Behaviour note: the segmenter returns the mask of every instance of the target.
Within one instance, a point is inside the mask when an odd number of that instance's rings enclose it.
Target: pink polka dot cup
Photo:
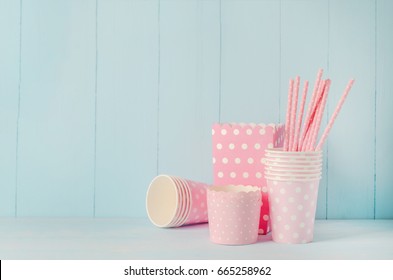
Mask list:
[[[207,196],[209,223],[210,240],[215,243],[227,245],[242,245],[255,243],[257,241],[260,215],[261,199],[261,191],[259,187],[236,185],[230,185],[226,186],[213,186],[208,188]]]
[[[180,178],[175,176],[163,175],[159,175],[152,180],[148,189],[146,199],[146,208],[149,219],[155,225],[159,227],[176,227],[193,224],[208,222],[207,213],[207,184],[202,183]]]
[[[317,200],[318,192],[319,179],[316,179],[308,181],[281,181],[271,180],[267,180],[269,191],[270,211],[270,215],[272,230],[272,240],[279,243],[287,243],[291,244],[304,243],[308,243],[313,240],[314,224]]]

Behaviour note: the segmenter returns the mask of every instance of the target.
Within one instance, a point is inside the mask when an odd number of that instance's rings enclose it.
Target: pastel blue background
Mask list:
[[[0,216],[64,216],[131,217],[146,216],[144,203],[147,186],[156,174],[166,173],[206,182],[212,182],[211,143],[211,125],[215,122],[284,122],[288,79],[298,75],[313,82],[318,68],[322,67],[333,82],[330,93],[324,125],[331,114],[349,78],[356,77],[356,83],[341,112],[326,144],[323,177],[320,187],[317,216],[322,219],[351,218],[393,218],[393,16],[393,1],[387,0],[198,0],[0,0]]]

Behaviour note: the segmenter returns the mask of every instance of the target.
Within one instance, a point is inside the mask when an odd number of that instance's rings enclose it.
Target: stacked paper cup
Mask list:
[[[313,241],[313,233],[317,199],[319,182],[321,178],[322,170],[322,151],[288,152],[281,149],[267,149],[265,152],[265,176],[269,190],[270,216],[272,228],[272,237],[273,241],[281,243],[307,243]]]
[[[207,189],[208,185],[174,176],[164,175],[159,175],[153,179],[148,189],[146,199],[146,208],[149,218],[153,224],[159,227],[177,227],[190,224],[203,223],[208,221],[206,203]]]

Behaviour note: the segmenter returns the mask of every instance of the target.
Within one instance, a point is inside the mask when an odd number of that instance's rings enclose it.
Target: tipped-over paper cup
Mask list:
[[[153,179],[148,189],[146,199],[146,208],[149,219],[155,225],[159,227],[175,227],[192,224],[208,222],[207,211],[207,204],[206,193],[208,185],[203,183],[193,181],[173,176],[165,175],[159,175]]]
[[[260,213],[261,201],[261,193],[260,188],[251,186],[233,185],[227,186],[215,186],[209,187],[207,196],[208,206],[210,240],[215,243],[229,245],[243,245],[257,242]]]
[[[279,243],[288,243],[292,244],[303,243],[307,243],[313,241],[314,225],[319,183],[320,179],[308,180],[299,180],[283,181],[268,179],[267,180],[269,190],[270,216],[272,228],[272,240]]]
[[[150,185],[147,193],[146,202],[146,208],[148,216],[151,222],[155,225],[159,227],[169,227],[176,219],[176,213],[178,212],[179,204],[179,193],[176,184],[170,176],[164,175],[160,175],[153,179]]]
[[[186,185],[190,191],[190,209],[189,213],[187,217],[182,225],[187,225],[201,223],[205,223],[208,221],[207,202],[207,189],[209,186],[207,184],[186,179],[181,179]]]

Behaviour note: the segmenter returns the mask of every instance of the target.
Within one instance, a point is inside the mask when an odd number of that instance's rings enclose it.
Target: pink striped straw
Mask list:
[[[298,151],[298,144],[300,143],[299,139],[300,129],[302,121],[304,110],[307,94],[309,83],[306,79],[304,86],[301,103],[299,114],[299,115],[296,126],[295,133],[294,143],[292,149],[294,151]]]
[[[295,131],[296,115],[297,109],[298,97],[300,82],[300,77],[298,76],[296,76],[295,80],[293,93],[292,98],[291,117],[290,135],[289,142],[289,146],[288,150],[291,151],[293,151],[293,144],[295,136]]]
[[[319,132],[323,115],[325,108],[327,100],[330,87],[331,81],[329,78],[327,81],[326,79],[325,85],[323,91],[323,97],[321,102],[322,102],[318,109],[317,118],[312,131],[311,139],[310,143],[309,150],[315,150],[315,143],[317,139]]]
[[[328,124],[324,131],[318,144],[316,148],[316,150],[320,150],[322,147],[334,123],[336,118],[340,111],[346,98],[350,91],[355,81],[354,79],[351,79],[348,83],[342,96],[340,99],[338,104],[331,118],[330,119]]]
[[[311,111],[313,108],[316,101],[316,99],[321,80],[323,73],[323,69],[319,69],[318,74],[317,72],[316,82],[315,82],[313,91],[312,96],[310,102],[308,106],[307,112],[304,124],[303,125],[302,131],[300,136],[299,145],[301,147],[303,146],[303,142],[304,142],[311,115]]]
[[[310,143],[313,127],[314,124],[316,120],[316,114],[318,109],[321,104],[322,100],[322,91],[324,87],[325,81],[321,79],[320,85],[317,92],[314,105],[311,111],[310,118],[305,130],[305,136],[303,140],[302,147],[302,151],[307,151]]]
[[[310,126],[308,131],[307,132],[307,140],[305,143],[305,150],[307,151],[311,151],[312,149],[311,145],[313,134],[314,136],[314,131],[316,128],[317,118],[318,112],[321,107],[323,99],[325,86],[326,84],[326,80],[321,80],[321,83],[318,91],[317,100],[318,100],[315,105],[312,111],[312,122],[310,122]]]
[[[291,78],[289,82],[288,99],[286,116],[285,135],[284,142],[284,146],[283,150],[286,151],[288,151],[289,147],[289,136],[291,123],[290,122],[291,105],[292,101],[292,94],[294,83],[294,82]]]

